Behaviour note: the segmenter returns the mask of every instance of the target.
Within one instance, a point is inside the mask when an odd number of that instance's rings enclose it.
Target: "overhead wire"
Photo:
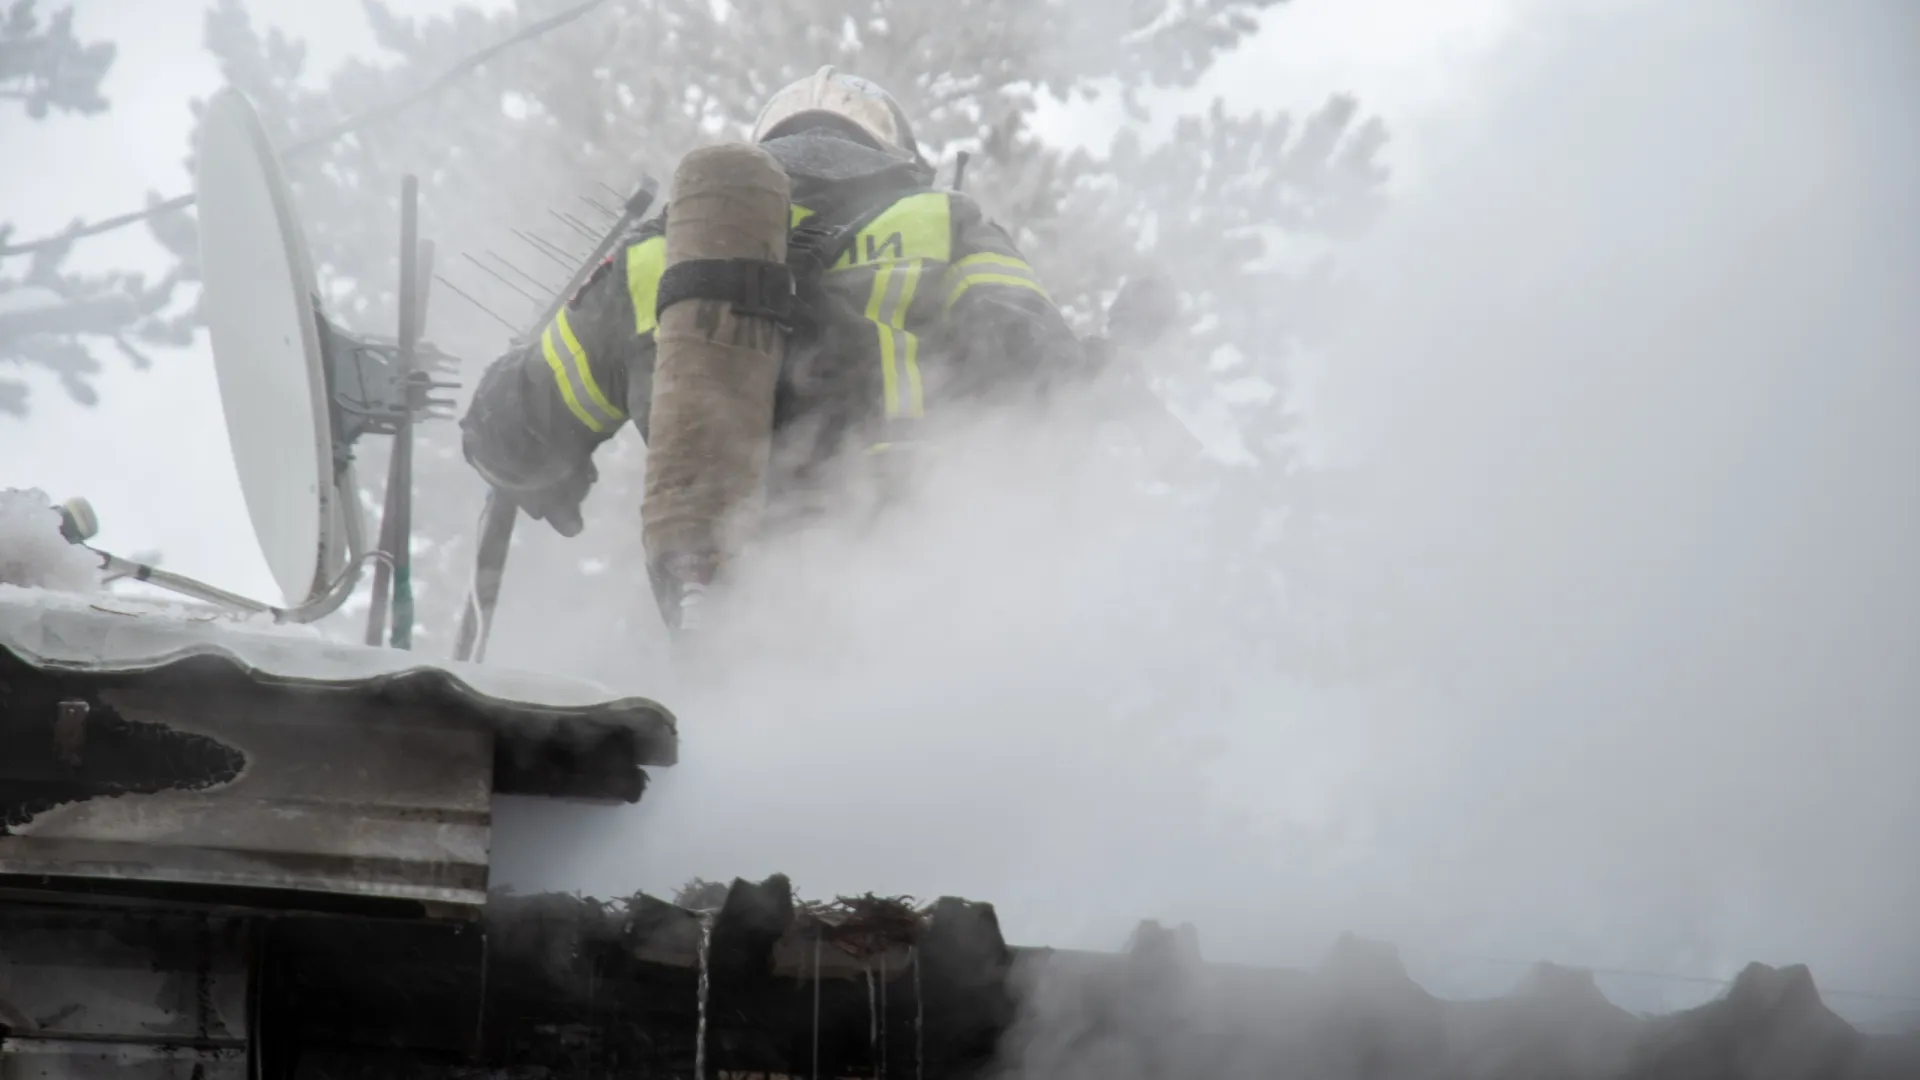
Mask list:
[[[313,135],[290,144],[281,151],[282,156],[290,158],[326,145],[395,114],[435,94],[469,72],[512,47],[571,22],[606,4],[609,0],[588,0],[528,25],[507,38],[470,55],[421,88],[399,98],[339,122]],[[80,239],[99,235],[194,204],[195,196],[189,193],[152,204],[142,210],[125,213],[87,225],[75,226],[55,235],[16,244],[0,246],[0,258],[29,254],[64,245]]]

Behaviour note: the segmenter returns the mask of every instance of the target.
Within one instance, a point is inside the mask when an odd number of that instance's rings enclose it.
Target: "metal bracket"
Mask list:
[[[458,389],[459,381],[435,377],[458,371],[460,360],[424,342],[414,346],[414,369],[403,376],[399,362],[400,346],[396,339],[352,334],[329,323],[323,315],[316,314],[326,367],[336,471],[350,462],[354,442],[363,435],[396,435],[409,415],[415,420],[452,418],[455,404],[451,398],[430,396],[435,392]]]

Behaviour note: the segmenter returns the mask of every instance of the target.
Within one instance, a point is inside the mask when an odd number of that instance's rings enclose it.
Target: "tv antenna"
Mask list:
[[[499,595],[506,560],[519,511],[510,498],[489,487],[479,522],[474,574],[462,609],[454,647],[455,660],[478,663],[483,660]],[[513,343],[520,346],[535,339],[633,226],[644,220],[657,195],[657,182],[644,172],[631,190],[623,195],[618,212],[593,200],[584,200],[602,214],[615,218],[589,253],[581,258],[533,235],[515,229],[516,236],[561,265],[575,267],[571,278],[550,300],[530,328],[518,334]],[[568,215],[550,212],[586,236],[596,235],[590,226]],[[504,282],[504,277],[477,263]],[[451,282],[441,281],[458,292]],[[500,259],[502,266],[514,267]]]
[[[452,401],[430,395],[458,384],[435,376],[457,370],[457,360],[420,341],[434,248],[418,238],[418,184],[412,175],[402,181],[399,333],[392,339],[351,334],[325,318],[317,293],[309,252],[280,163],[249,100],[230,86],[213,95],[202,118],[196,172],[203,317],[209,333],[229,442],[257,542],[283,598],[280,605],[267,604],[101,551],[102,567],[110,577],[129,577],[242,612],[270,613],[277,622],[311,623],[338,610],[357,584],[368,561],[378,562],[367,643],[377,645],[384,634],[391,591],[391,645],[410,649],[413,624],[410,565],[413,424],[421,419],[451,415]],[[359,437],[388,435],[394,442],[377,548],[368,550],[351,452]],[[62,519],[68,540],[84,544],[98,527],[83,500],[71,500]]]

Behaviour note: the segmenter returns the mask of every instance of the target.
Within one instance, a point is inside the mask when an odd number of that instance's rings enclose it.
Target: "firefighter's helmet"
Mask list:
[[[887,91],[869,79],[843,72],[830,65],[777,91],[764,106],[754,126],[753,138],[756,143],[798,129],[811,120],[834,118],[853,127],[884,149],[918,158],[918,148],[905,111]]]

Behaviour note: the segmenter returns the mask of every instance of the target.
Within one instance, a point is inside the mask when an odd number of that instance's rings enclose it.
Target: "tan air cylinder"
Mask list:
[[[731,300],[693,299],[679,302],[659,312],[642,517],[643,539],[653,577],[705,584],[740,548],[758,524],[771,448],[775,390],[785,348],[784,330],[767,318],[737,314]],[[749,259],[786,262],[791,182],[774,157],[755,145],[727,144],[689,152],[675,173],[665,235],[667,268],[688,260]]]

